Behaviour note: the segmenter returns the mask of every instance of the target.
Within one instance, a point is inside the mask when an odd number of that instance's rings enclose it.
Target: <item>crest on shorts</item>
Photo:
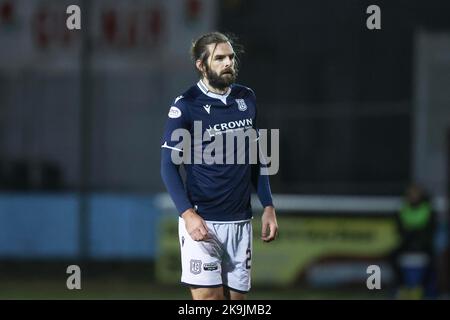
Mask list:
[[[247,106],[244,99],[235,99],[236,102],[238,106],[238,109],[241,111],[245,111],[247,110]]]
[[[197,260],[191,259],[190,262],[190,270],[192,274],[199,274],[201,271],[202,262],[201,260]]]
[[[182,244],[182,248],[184,246],[185,238],[183,235],[181,239]]]

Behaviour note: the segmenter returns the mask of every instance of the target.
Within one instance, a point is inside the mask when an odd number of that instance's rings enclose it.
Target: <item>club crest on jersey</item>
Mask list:
[[[235,99],[236,102],[238,106],[238,109],[241,111],[245,111],[247,110],[247,106],[244,99]]]

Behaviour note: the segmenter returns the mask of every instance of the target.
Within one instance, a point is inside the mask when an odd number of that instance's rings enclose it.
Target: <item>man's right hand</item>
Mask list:
[[[204,240],[208,238],[208,228],[205,221],[191,208],[182,213],[181,216],[185,222],[185,227],[187,231],[191,237],[194,241],[200,241]]]

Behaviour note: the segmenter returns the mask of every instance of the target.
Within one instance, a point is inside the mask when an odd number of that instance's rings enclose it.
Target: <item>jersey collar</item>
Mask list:
[[[210,91],[207,87],[202,81],[203,80],[199,80],[197,84],[197,85],[204,94],[212,98],[218,99],[221,100],[226,106],[226,100],[229,95],[231,91],[231,88],[229,88],[227,92],[224,94],[217,94]]]

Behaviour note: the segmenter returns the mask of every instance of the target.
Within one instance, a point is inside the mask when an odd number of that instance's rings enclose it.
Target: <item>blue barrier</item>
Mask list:
[[[146,196],[99,195],[93,195],[90,202],[90,209],[91,213],[90,222],[90,242],[91,246],[90,256],[96,258],[152,258],[155,256],[157,243],[158,239],[157,234],[157,225],[159,217],[159,211],[154,207],[152,197]]]
[[[0,259],[8,258],[79,258],[79,197],[74,193],[61,194],[9,193],[2,193],[0,197]],[[156,254],[158,242],[157,225],[161,214],[154,204],[153,195],[93,194],[88,199],[89,220],[87,234],[89,238],[89,257],[93,259],[153,259]]]
[[[74,194],[52,195],[20,194],[0,194],[0,256],[5,257],[35,258],[42,257],[72,257],[77,255],[78,249],[78,203],[77,198]]]

